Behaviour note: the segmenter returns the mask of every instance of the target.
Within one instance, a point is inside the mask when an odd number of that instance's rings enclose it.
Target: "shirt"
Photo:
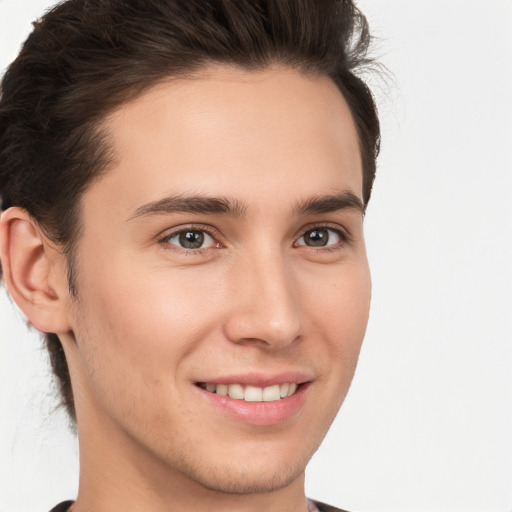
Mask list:
[[[308,499],[308,512],[347,512],[340,509],[333,507],[329,505]],[[71,501],[65,501],[53,508],[50,512],[67,512],[71,506],[75,502]]]

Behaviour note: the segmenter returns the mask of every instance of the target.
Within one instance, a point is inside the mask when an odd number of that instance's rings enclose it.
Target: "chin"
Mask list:
[[[299,478],[304,472],[305,466],[298,468],[289,468],[285,471],[278,470],[274,467],[259,471],[252,469],[227,467],[222,474],[196,475],[196,480],[204,487],[210,490],[227,494],[255,494],[270,493],[287,487]]]
[[[239,457],[222,463],[214,463],[210,460],[198,465],[187,464],[182,468],[189,478],[197,482],[204,488],[217,492],[229,494],[257,494],[273,492],[287,487],[303,476],[307,464],[312,454],[295,453],[293,459],[276,456],[268,455],[256,459],[243,460]]]

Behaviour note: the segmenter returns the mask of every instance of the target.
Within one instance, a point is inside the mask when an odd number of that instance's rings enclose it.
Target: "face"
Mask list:
[[[338,411],[352,379],[367,321],[370,298],[370,281],[362,229],[362,169],[355,126],[345,101],[331,80],[304,76],[293,70],[275,69],[254,73],[214,67],[197,78],[161,84],[115,112],[104,122],[118,156],[111,169],[88,190],[83,199],[83,236],[78,247],[78,301],[69,300],[68,313],[73,330],[63,340],[71,368],[80,435],[106,447],[128,464],[136,457],[137,465],[208,488],[237,493],[270,491],[297,482]]]

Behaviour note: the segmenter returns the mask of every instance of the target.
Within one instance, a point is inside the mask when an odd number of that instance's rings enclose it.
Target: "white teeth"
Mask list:
[[[216,393],[219,395],[223,396],[227,396],[228,394],[228,386],[223,384],[220,384],[216,386]]]
[[[230,398],[239,399],[244,399],[244,389],[241,385],[237,384],[230,384],[228,387],[228,395]]]
[[[288,395],[286,396],[290,396],[294,394],[297,389],[297,384],[293,383],[289,385]]]
[[[209,392],[217,394],[221,396],[228,396],[233,399],[244,400],[250,402],[267,402],[276,401],[290,396],[294,394],[299,386],[295,383],[286,383],[279,385],[274,385],[263,388],[249,385],[245,386],[238,384],[213,384],[209,383],[200,385]]]
[[[275,385],[273,386],[267,387],[263,389],[262,397],[263,401],[269,402],[272,401],[276,401],[280,399],[280,387],[279,385]]]
[[[256,402],[260,402],[262,401],[263,393],[263,389],[259,387],[247,386],[245,389],[245,393],[244,397],[245,401]]]

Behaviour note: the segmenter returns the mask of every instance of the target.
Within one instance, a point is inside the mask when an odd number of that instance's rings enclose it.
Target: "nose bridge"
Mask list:
[[[277,347],[286,345],[292,342],[300,335],[301,323],[301,318],[294,274],[285,254],[274,247],[261,248],[256,252],[246,255],[237,262],[234,274],[235,280],[232,307],[227,325],[227,335],[233,341],[239,343],[259,341],[269,346]]]

